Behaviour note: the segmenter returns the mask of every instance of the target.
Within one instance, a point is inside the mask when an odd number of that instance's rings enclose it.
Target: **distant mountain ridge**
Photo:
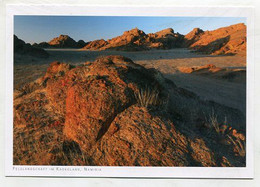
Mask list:
[[[83,50],[107,50],[130,51],[139,51],[155,49],[189,48],[202,53],[217,55],[227,55],[240,54],[245,55],[246,51],[246,25],[242,23],[237,24],[226,27],[224,27],[211,31],[204,31],[199,28],[195,28],[189,33],[185,35],[175,33],[173,29],[169,28],[153,33],[146,34],[145,32],[136,28],[125,32],[121,35],[107,40],[101,39],[88,42],[84,42],[83,40],[76,41],[67,35],[61,35],[58,37],[54,38],[48,42],[42,42],[38,44],[33,44],[33,46],[41,48],[80,48]]]
[[[178,33],[174,33],[174,30],[171,28],[165,29],[161,31],[154,33],[147,34],[137,28],[128,31],[126,31],[120,36],[115,37],[106,41],[102,39],[103,40],[96,40],[91,42],[86,45],[83,49],[96,50],[110,50],[131,51],[139,51],[153,49],[169,49],[173,48],[180,47],[184,36]]]
[[[69,36],[67,35],[61,35],[59,36],[54,38],[48,42],[42,42],[38,44],[36,43],[33,44],[33,46],[43,48],[81,48],[85,46],[87,44],[82,40],[80,40],[77,42]]]
[[[106,41],[102,39],[89,42],[83,49],[94,50],[109,50],[132,51],[139,51],[153,49],[161,49],[184,48],[189,48],[194,50],[198,52],[215,55],[229,55],[240,54],[245,55],[246,51],[246,25],[242,23],[237,24],[226,27],[224,27],[211,31],[204,31],[199,28],[194,28],[189,34],[183,35],[174,32],[172,28],[165,29],[158,32],[154,33],[145,34],[143,31],[136,28],[129,31],[125,31],[122,35],[111,39]]]

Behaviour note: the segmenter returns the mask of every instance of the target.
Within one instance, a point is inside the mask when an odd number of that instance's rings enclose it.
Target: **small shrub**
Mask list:
[[[219,137],[219,138],[223,138],[228,134],[230,133],[230,129],[231,129],[229,125],[228,124],[226,116],[224,120],[224,121],[220,123],[217,116],[214,111],[213,109],[212,112],[209,116],[207,121],[206,119],[207,123],[208,121],[207,126],[208,128],[212,130],[208,133],[211,134],[213,130],[215,134],[216,132],[217,134]]]
[[[245,157],[246,153],[246,145],[245,141],[243,141],[238,138],[233,138],[229,135],[226,136],[230,139],[230,140],[234,146],[234,149],[237,154],[242,157]]]
[[[145,89],[140,89],[136,94],[135,92],[135,97],[137,101],[137,102],[140,106],[148,108],[146,107],[150,106],[156,106],[160,104],[159,93],[160,92],[156,89],[153,89],[146,86]]]
[[[219,134],[220,132],[220,126],[218,121],[217,116],[214,111],[213,109],[212,112],[209,116],[209,118],[208,122],[211,128],[214,128],[217,133]]]
[[[209,117],[208,123],[210,128],[214,128],[215,132],[219,135],[219,137],[225,138],[226,136],[230,141],[232,145],[233,143],[234,149],[234,150],[239,156],[244,157],[245,157],[246,153],[246,146],[245,141],[233,136],[228,133],[230,133],[230,129],[229,129],[227,124],[227,120],[225,117],[225,119],[222,126],[220,126],[220,124],[217,119],[217,115],[214,112],[214,110],[212,110],[212,114]]]

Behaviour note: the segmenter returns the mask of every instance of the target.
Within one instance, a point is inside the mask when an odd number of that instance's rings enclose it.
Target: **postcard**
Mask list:
[[[85,6],[37,5],[9,5],[7,9],[6,19],[7,23],[6,83],[7,87],[6,110],[7,118],[5,126],[6,132],[5,171],[7,176],[52,176],[75,177],[140,177],[185,178],[253,178],[253,102],[254,56],[253,9],[246,7],[111,7]]]

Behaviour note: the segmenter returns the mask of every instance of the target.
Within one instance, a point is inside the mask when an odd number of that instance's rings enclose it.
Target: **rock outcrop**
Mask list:
[[[150,40],[154,41],[155,44],[151,44],[151,47],[158,48],[156,45],[157,43],[160,44],[161,48],[159,46],[159,49],[168,49],[181,47],[182,44],[184,40],[183,41],[184,36],[178,33],[174,33],[174,30],[172,28],[169,28],[162,30],[155,33],[149,34],[147,35],[151,38]]]
[[[28,43],[25,43],[23,40],[19,39],[15,34],[14,36],[14,54],[27,55],[34,56],[32,57],[44,58],[48,58],[49,56],[49,55],[45,50],[37,48]]]
[[[237,69],[219,68],[212,64],[209,64],[207,65],[195,67],[179,67],[178,70],[183,73],[185,73],[199,75],[208,77],[213,78],[225,80],[232,82],[245,83],[246,81],[246,70],[244,69]]]
[[[188,149],[188,141],[186,137],[177,130],[172,122],[159,116],[150,114],[146,108],[133,105],[118,115],[116,117],[111,124],[107,132],[97,144],[93,150],[93,162],[99,165],[115,165],[122,166],[126,164],[130,166],[183,166],[192,165],[187,157]],[[213,165],[215,165],[213,160]]]
[[[95,40],[90,42],[81,49],[97,50],[108,44],[108,42],[103,39],[99,40]]]
[[[145,71],[143,67],[135,64],[129,59],[123,57],[111,56],[110,57],[97,59],[93,64],[82,67],[78,67],[71,70],[63,77],[55,81],[47,81],[47,92],[53,107],[60,114],[65,114],[65,120],[64,135],[70,139],[78,143],[82,149],[87,150],[91,148],[107,129],[117,114],[121,112],[136,102],[134,98],[134,91],[138,90],[140,86],[144,86],[150,82],[155,85],[159,85],[149,72]],[[60,69],[64,69],[65,64],[58,64],[63,67]],[[51,65],[56,66],[57,62]],[[77,80],[73,79],[77,76]],[[70,67],[67,67],[66,70]]]
[[[220,55],[224,54],[227,55],[231,55],[236,54],[245,55],[246,51],[246,25],[241,23],[239,24],[233,25],[226,27],[221,28],[211,31],[201,31],[203,30],[197,28],[192,31],[186,35],[185,36],[185,41],[183,45],[183,46],[188,47],[195,50],[199,52],[202,52],[207,54]]]
[[[200,36],[205,32],[201,29],[199,28],[194,28],[192,31],[185,35],[185,41],[183,45],[184,47],[188,47],[194,43],[199,40]]]

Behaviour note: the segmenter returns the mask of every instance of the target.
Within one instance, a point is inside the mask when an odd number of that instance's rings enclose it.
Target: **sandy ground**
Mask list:
[[[213,79],[205,77],[187,74],[169,74],[165,76],[174,81],[176,85],[192,91],[198,95],[203,99],[207,100],[211,100],[224,105],[241,110],[245,115],[246,109],[246,85],[244,84],[236,83],[225,81]]]
[[[48,59],[38,59],[30,57],[18,56],[15,57],[14,72],[14,89],[18,89],[26,83],[35,80],[44,74],[49,64],[54,61],[59,61],[74,64],[80,64],[89,61],[94,61],[98,56],[117,55],[122,55],[130,58],[135,62],[144,66],[147,68],[155,68],[162,72],[166,77],[174,81],[179,86],[194,92],[203,99],[208,100],[212,100],[218,103],[234,108],[238,109],[245,113],[246,109],[246,86],[244,82],[238,83],[230,82],[223,80],[218,80],[211,78],[203,77],[196,75],[177,73],[177,67],[187,67],[200,66],[208,64],[213,64],[219,67],[245,69],[246,65],[246,58],[241,56],[217,56],[197,54],[185,49],[161,50],[134,52],[104,51],[84,51],[69,49],[48,49],[50,56]]]

